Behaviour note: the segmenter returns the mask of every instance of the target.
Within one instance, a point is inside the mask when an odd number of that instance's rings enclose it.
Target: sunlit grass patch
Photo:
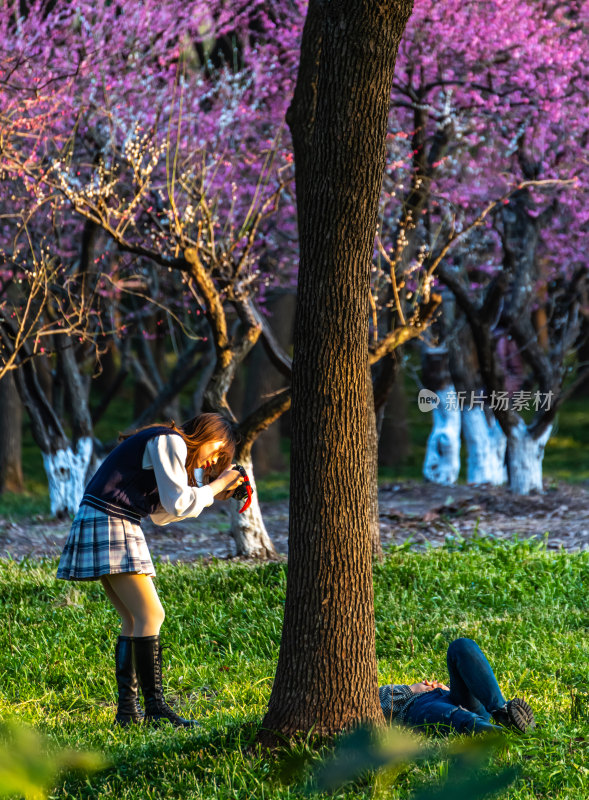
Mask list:
[[[200,719],[202,727],[194,732],[111,727],[115,709],[114,649],[119,624],[97,583],[70,584],[54,580],[55,563],[0,562],[0,599],[3,621],[0,631],[0,714],[34,726],[56,746],[103,753],[112,766],[87,778],[61,778],[53,797],[190,798],[303,798],[304,777],[320,757],[305,744],[298,745],[308,770],[286,785],[280,782],[282,756],[270,756],[258,748],[254,739],[269,697],[279,649],[287,567],[284,563],[253,566],[223,563],[158,566],[158,587],[168,616],[161,634],[164,645],[164,686],[180,713]],[[446,678],[445,655],[448,642],[459,636],[473,637],[487,653],[507,696],[522,695],[533,705],[539,724],[538,732],[526,737],[509,736],[488,765],[492,772],[515,764],[522,774],[504,797],[528,800],[539,797],[561,800],[589,797],[586,761],[589,722],[587,665],[589,661],[587,587],[589,554],[547,553],[540,545],[523,541],[510,545],[482,540],[420,553],[397,547],[375,570],[375,601],[380,682],[413,682],[424,677]],[[385,797],[408,798],[418,786],[442,781],[447,767],[442,749],[437,760],[413,763],[400,771]],[[374,776],[337,790],[337,798],[373,798]]]

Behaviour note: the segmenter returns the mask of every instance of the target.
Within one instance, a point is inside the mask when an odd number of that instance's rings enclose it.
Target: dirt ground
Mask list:
[[[405,543],[410,538],[414,549],[442,545],[448,536],[469,538],[475,530],[479,535],[505,539],[515,536],[547,538],[547,548],[577,551],[589,549],[589,487],[563,484],[546,487],[544,493],[521,497],[514,496],[502,487],[476,487],[460,485],[449,487],[417,482],[385,484],[380,491],[380,527],[383,546]],[[171,561],[192,561],[199,558],[233,558],[235,549],[230,535],[228,513],[220,506],[205,510],[200,519],[159,528],[147,521],[144,526],[152,556]],[[69,522],[49,520],[41,518],[16,522],[0,518],[0,556],[19,560],[26,557],[39,558],[59,555],[69,529]],[[288,500],[261,504],[266,526],[278,552],[284,556],[287,552]]]

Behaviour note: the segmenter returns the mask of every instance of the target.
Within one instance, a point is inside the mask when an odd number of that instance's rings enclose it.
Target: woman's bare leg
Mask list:
[[[162,690],[161,653],[159,630],[164,620],[165,614],[152,579],[145,575],[134,573],[104,576],[108,587],[119,603],[133,620],[132,644],[136,675],[145,701],[145,722],[158,725],[164,722],[169,722],[175,727],[194,727],[199,723],[181,717],[172,710],[165,701]]]
[[[101,576],[101,582],[106,594],[120,617],[121,621],[121,636],[131,637],[133,635],[134,621],[133,617],[130,612],[110,586],[108,579],[109,576]]]
[[[142,574],[132,573],[123,573],[112,575],[104,576],[109,588],[116,597],[118,602],[126,611],[129,617],[133,620],[132,631],[129,635],[136,637],[157,636],[165,617],[165,613],[154,585],[152,578]],[[113,599],[113,605],[119,610],[117,606]]]

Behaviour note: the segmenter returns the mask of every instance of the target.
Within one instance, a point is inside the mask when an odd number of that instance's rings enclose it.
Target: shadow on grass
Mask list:
[[[184,729],[174,729],[167,725],[157,728],[135,726],[125,729],[113,729],[113,736],[119,740],[109,748],[106,754],[110,766],[88,779],[81,779],[71,776],[62,782],[60,796],[85,797],[94,797],[108,796],[123,784],[147,784],[157,790],[158,785],[174,783],[174,775],[168,775],[179,769],[190,772],[195,780],[210,777],[214,763],[228,758],[246,761],[256,761],[256,738],[259,728],[259,721],[248,721],[209,730],[204,727],[192,731]]]
[[[261,719],[226,724],[223,728],[188,730],[175,730],[168,726],[157,729],[140,726],[124,729],[113,729],[113,735],[119,739],[105,753],[109,766],[88,779],[71,775],[66,777],[58,788],[59,796],[91,798],[123,795],[123,787],[137,796],[144,796],[145,786],[151,786],[155,796],[182,796],[182,791],[176,780],[180,771],[192,781],[217,783],[237,768],[245,781],[251,784],[253,797],[255,787],[262,780],[265,786],[278,792],[287,785],[294,796],[306,796],[314,782],[314,773],[332,756],[335,740],[309,736],[297,742],[288,743],[269,749],[258,743]],[[230,770],[224,769],[223,762],[230,766]]]
[[[221,784],[227,783],[228,796],[254,796],[263,782],[268,797],[282,795],[282,788],[291,796],[330,795],[343,789],[354,796],[366,789],[374,797],[385,797],[400,776],[415,765],[435,762],[444,765],[444,780],[433,784],[421,780],[409,796],[414,800],[477,800],[508,787],[517,777],[520,771],[516,768],[498,769],[489,764],[489,756],[503,746],[503,737],[459,737],[445,745],[434,744],[408,732],[394,727],[383,731],[363,728],[329,739],[308,737],[289,745],[266,749],[257,742],[260,724],[258,719],[231,724],[223,729],[188,731],[184,730],[135,728],[121,731],[120,741],[106,754],[111,766],[89,778],[68,777],[61,786],[60,796],[93,797],[123,795],[123,789],[134,792],[150,789],[149,796],[181,796],[191,786],[198,784],[201,792],[205,791],[207,781],[215,785],[215,795]],[[240,788],[245,795],[230,786],[236,771],[240,773]]]

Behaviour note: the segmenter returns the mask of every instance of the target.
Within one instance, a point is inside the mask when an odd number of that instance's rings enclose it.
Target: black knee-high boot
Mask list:
[[[138,697],[138,682],[133,660],[133,638],[126,636],[118,636],[115,651],[116,675],[118,690],[118,707],[115,719],[115,724],[126,726],[133,723],[140,723],[143,719],[143,714]]]
[[[200,724],[194,720],[189,720],[182,718],[171,709],[163,697],[161,665],[162,661],[160,641],[159,635],[144,637],[133,637],[136,672],[145,702],[145,723],[160,724],[167,721],[176,727],[196,727]]]

